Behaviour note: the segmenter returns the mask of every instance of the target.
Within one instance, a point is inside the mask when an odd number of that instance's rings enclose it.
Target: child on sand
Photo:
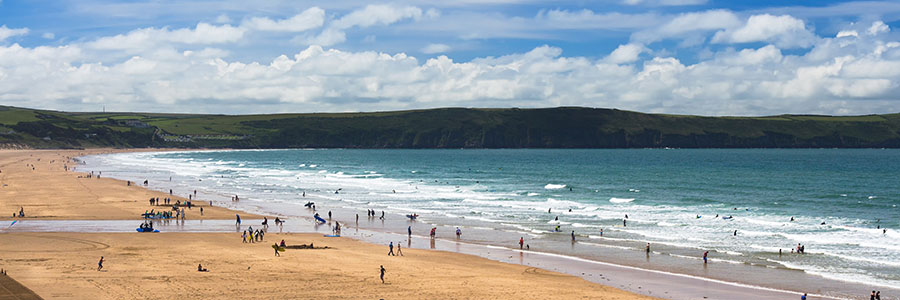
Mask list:
[[[384,267],[382,266],[384,265],[381,265],[380,270],[380,278],[382,282],[383,284],[384,282],[384,276],[386,271]]]
[[[103,265],[104,258],[102,255],[98,263],[98,269],[97,269],[98,271],[102,270],[103,266],[102,263]]]

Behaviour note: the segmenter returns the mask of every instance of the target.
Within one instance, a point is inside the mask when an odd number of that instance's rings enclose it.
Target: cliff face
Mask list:
[[[454,108],[408,111],[365,113],[252,115],[183,115],[127,113],[69,113],[0,107],[0,142],[37,148],[102,147],[188,147],[275,148],[319,147],[324,148],[663,148],[900,148],[900,114],[838,117],[790,115],[765,117],[709,117],[651,114],[605,109],[563,107],[542,109],[472,109]]]

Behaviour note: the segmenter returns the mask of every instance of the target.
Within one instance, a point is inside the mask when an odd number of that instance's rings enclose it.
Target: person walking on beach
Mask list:
[[[280,256],[279,249],[280,251],[278,244],[276,243],[272,245],[275,250],[275,255],[276,257]]]
[[[380,278],[383,284],[385,283],[384,280],[384,276],[386,271],[382,264],[380,267]]]
[[[103,266],[104,257],[102,255],[98,263],[98,269],[97,269],[98,271],[102,270]]]
[[[707,259],[708,253],[710,251],[705,251],[703,255],[703,260],[705,265],[707,263]]]
[[[203,207],[200,207],[200,212],[202,217],[203,215],[203,209],[204,211]]]
[[[241,220],[239,214],[236,214],[236,225],[239,226],[240,226],[241,222]]]
[[[394,256],[395,255],[393,251],[393,249],[394,247],[392,242],[390,242],[389,247],[389,251],[388,255],[390,256]]]
[[[519,246],[520,244],[520,250],[523,249],[524,242],[524,238],[522,237],[520,237]]]
[[[571,236],[572,242],[575,242],[575,233],[576,232],[572,231]]]
[[[650,252],[650,243],[647,243],[646,248],[646,253],[649,254]]]
[[[247,230],[245,230],[242,234],[242,243],[246,243],[248,242],[247,239]]]
[[[461,231],[459,227],[456,227],[456,236],[458,240],[461,236]]]
[[[398,241],[397,250],[397,256],[403,256],[400,243]]]
[[[805,293],[801,296],[801,300],[806,300],[807,298],[807,293]]]

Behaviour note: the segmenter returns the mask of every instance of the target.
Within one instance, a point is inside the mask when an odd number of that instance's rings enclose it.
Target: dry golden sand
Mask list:
[[[140,219],[143,212],[153,208],[157,210],[169,208],[165,206],[150,207],[148,200],[153,197],[165,198],[170,196],[173,204],[179,200],[183,202],[188,199],[134,186],[127,186],[125,181],[101,177],[87,178],[85,173],[65,171],[66,164],[70,168],[77,165],[69,159],[83,155],[126,151],[124,150],[99,149],[95,150],[0,150],[0,210],[0,220],[11,220],[13,213],[23,208],[26,216],[25,220],[33,219],[84,220],[100,219],[105,220]],[[234,211],[217,207],[209,207],[208,202],[194,201],[192,204],[204,207],[204,219],[234,219]],[[201,218],[198,211],[193,210],[187,214],[190,219]],[[262,218],[251,214],[241,213],[244,218]]]
[[[343,238],[325,238],[318,234],[267,234],[265,243],[243,244],[238,233],[0,233],[0,267],[9,270],[9,275],[46,299],[378,299],[648,299],[652,298],[589,282],[581,278],[525,266],[502,263],[469,255],[431,250],[405,249],[403,258],[386,256],[386,247]],[[9,185],[0,189],[0,212],[17,210],[19,206],[25,206],[26,214],[41,219],[132,219],[147,207],[146,198],[165,195],[135,187],[126,187],[123,181],[77,178],[78,174],[62,171],[62,158],[91,151],[0,151],[0,180]],[[313,243],[318,247],[327,246],[331,249],[288,250],[276,258],[271,244],[283,239],[290,245]],[[214,209],[208,217],[230,218],[234,212]],[[387,269],[385,285],[378,278],[380,264]],[[105,256],[104,271],[95,270],[100,256]],[[202,264],[211,272],[196,272],[197,264]],[[36,171],[23,167],[33,161]]]

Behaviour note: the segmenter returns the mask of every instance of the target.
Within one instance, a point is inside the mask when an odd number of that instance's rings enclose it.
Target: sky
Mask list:
[[[825,1],[609,0],[584,1],[476,0],[321,1],[95,0],[0,0],[0,105],[69,111],[121,111],[237,114],[259,113],[384,111],[446,107],[525,108],[572,106],[611,108],[652,113],[749,116],[787,114],[853,115],[900,112],[900,1]]]

